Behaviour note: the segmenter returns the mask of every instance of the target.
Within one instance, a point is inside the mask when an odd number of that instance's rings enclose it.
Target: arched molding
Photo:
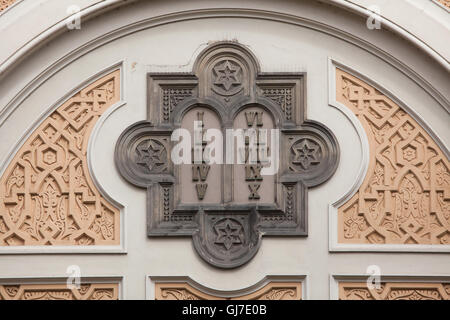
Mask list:
[[[74,48],[67,54],[48,66],[13,97],[0,112],[0,124],[2,124],[21,103],[44,82],[60,70],[80,57],[93,50],[116,39],[126,36],[139,31],[165,24],[211,17],[234,17],[256,19],[274,21],[308,28],[331,35],[337,38],[353,44],[358,47],[371,53],[388,63],[400,71],[420,86],[447,111],[450,104],[447,98],[431,83],[415,70],[393,56],[393,54],[364,39],[333,26],[308,18],[272,11],[239,8],[219,9],[214,8],[183,11],[155,17],[151,17],[126,25],[103,34]],[[67,26],[64,20],[53,27],[16,52],[13,56],[0,66],[0,75],[5,75],[7,70],[16,65],[25,54],[29,54],[36,47],[52,39]],[[82,20],[87,24],[90,16],[102,14],[111,9],[124,4],[121,0],[112,0],[96,4],[80,12]],[[446,70],[450,70],[448,62],[437,54],[432,54]],[[413,37],[409,41],[422,48],[428,48],[425,44]],[[370,11],[359,8],[359,14],[370,14]],[[399,32],[405,37],[411,36],[406,32]],[[389,25],[390,21],[385,20],[385,24]],[[430,50],[424,50],[430,54]]]

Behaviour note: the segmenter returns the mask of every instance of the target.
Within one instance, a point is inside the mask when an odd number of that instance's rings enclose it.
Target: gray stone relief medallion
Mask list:
[[[306,119],[305,92],[305,73],[262,73],[255,57],[246,47],[235,42],[218,42],[207,47],[198,57],[191,73],[158,73],[148,74],[148,119],[134,124],[123,132],[116,145],[115,162],[122,176],[131,183],[147,190],[147,228],[149,237],[178,236],[192,236],[195,251],[207,262],[220,268],[234,268],[247,263],[257,252],[263,236],[307,236],[307,188],[321,184],[330,178],[337,168],[339,153],[338,144],[333,134],[324,126],[317,122]],[[200,140],[193,144],[191,158],[195,160],[195,154],[205,155],[211,141],[207,130],[214,129],[226,137],[229,130],[254,130],[255,135],[249,135],[231,151],[227,149],[225,139],[221,142],[224,148],[223,163],[212,163],[203,159],[189,163],[175,164],[174,154],[178,155],[178,141],[172,141],[174,133],[182,129],[195,136],[193,121],[201,121]],[[259,146],[265,146],[269,155],[279,153],[277,170],[272,174],[263,174],[270,161],[262,154],[256,152],[256,162],[249,161],[253,151],[250,141]],[[241,155],[244,161],[240,163],[229,162],[224,159],[234,152]],[[270,132],[277,130],[277,140],[271,140]]]

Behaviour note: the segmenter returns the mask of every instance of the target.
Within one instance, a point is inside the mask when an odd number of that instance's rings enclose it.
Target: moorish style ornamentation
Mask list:
[[[0,179],[0,246],[61,245],[116,245],[120,243],[119,209],[104,199],[96,188],[89,174],[87,159],[87,150],[90,134],[99,117],[120,98],[120,72],[116,71],[96,81],[76,94],[45,119],[24,143],[15,156]]]
[[[248,262],[256,253],[260,245],[262,236],[307,236],[307,189],[328,180],[336,169],[339,150],[335,137],[326,127],[314,121],[306,120],[304,103],[305,81],[303,73],[261,73],[257,60],[245,47],[234,42],[219,42],[208,47],[200,54],[195,63],[193,73],[149,74],[149,92],[148,119],[130,126],[120,137],[116,147],[115,159],[118,169],[125,179],[137,186],[147,188],[148,236],[192,236],[196,252],[210,264],[224,268],[233,268]],[[232,129],[244,131],[248,134],[234,150],[225,150],[223,154],[240,154],[244,160],[239,164],[223,159],[223,163],[216,164],[206,161],[210,128],[225,134]],[[176,141],[175,129],[182,129],[199,138],[183,152],[188,152],[188,163],[174,165],[172,155],[178,149],[171,142],[171,137]],[[268,154],[275,155],[280,148],[279,169],[272,175],[262,174],[269,164]],[[253,163],[249,161],[253,151],[251,140],[257,145],[266,147],[267,155],[256,153]],[[279,140],[272,140],[270,136],[272,129],[280,129]],[[195,132],[195,120],[199,126]],[[176,93],[177,99],[171,98]]]
[[[249,294],[234,296],[219,296],[206,293],[199,290],[184,282],[177,283],[156,283],[155,288],[155,299],[158,300],[302,300],[302,284],[293,282],[271,282],[254,292]]]
[[[10,6],[15,2],[18,0],[0,0],[0,12],[4,11],[6,9]]]
[[[450,0],[436,0],[444,6],[450,9]]]
[[[370,147],[370,161],[367,174],[357,193],[338,209],[339,243],[400,244],[450,244],[450,183],[449,160],[444,153],[422,127],[398,105],[371,86],[349,74],[337,69],[337,100],[348,107],[358,118],[366,132]]]
[[[0,300],[118,300],[118,294],[119,288],[117,283],[105,284],[101,283],[89,284],[84,283],[80,285],[79,290],[75,286],[72,288],[68,288],[66,284],[61,284],[29,284],[7,285],[0,285]]]
[[[399,282],[391,282],[381,283],[379,289],[369,289],[366,282],[339,282],[339,299],[342,300],[450,300],[450,283],[429,283]]]

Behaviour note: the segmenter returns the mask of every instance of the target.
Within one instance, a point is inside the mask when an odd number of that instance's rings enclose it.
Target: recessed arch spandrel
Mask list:
[[[363,126],[369,142],[370,158],[367,174],[355,195],[338,208],[338,242],[357,244],[403,244],[446,245],[450,244],[450,183],[449,160],[425,129],[398,105],[373,87],[361,80],[339,69],[336,69],[336,96],[338,101],[348,107],[356,116]]]
[[[120,243],[119,209],[105,199],[96,188],[89,173],[87,157],[88,141],[95,124],[103,113],[120,99],[120,71],[116,70],[82,89],[49,115],[27,139],[16,153],[1,177],[0,182],[0,246],[24,246],[47,245],[51,246],[102,245],[116,245]]]
[[[66,283],[50,283],[46,284],[22,284],[0,285],[0,300],[119,300],[119,284],[115,283],[83,283],[77,288],[74,284],[72,287],[68,287]]]
[[[302,300],[302,282],[269,282],[261,288],[252,292],[233,295],[228,294],[222,295],[213,294],[204,292],[196,288],[185,282],[169,282],[165,283],[156,283],[155,288],[155,296],[156,300]]]

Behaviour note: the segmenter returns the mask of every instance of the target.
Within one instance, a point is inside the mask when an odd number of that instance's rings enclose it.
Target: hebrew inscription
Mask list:
[[[237,42],[219,42],[207,47],[197,58],[192,73],[148,74],[148,88],[149,92],[148,119],[130,126],[121,136],[116,146],[115,159],[119,172],[132,184],[147,189],[148,236],[191,236],[197,252],[205,261],[217,267],[228,268],[237,267],[247,262],[256,254],[263,236],[307,236],[307,189],[328,180],[337,168],[339,149],[333,134],[321,124],[305,119],[305,81],[303,73],[261,73],[258,62],[251,52]]]

